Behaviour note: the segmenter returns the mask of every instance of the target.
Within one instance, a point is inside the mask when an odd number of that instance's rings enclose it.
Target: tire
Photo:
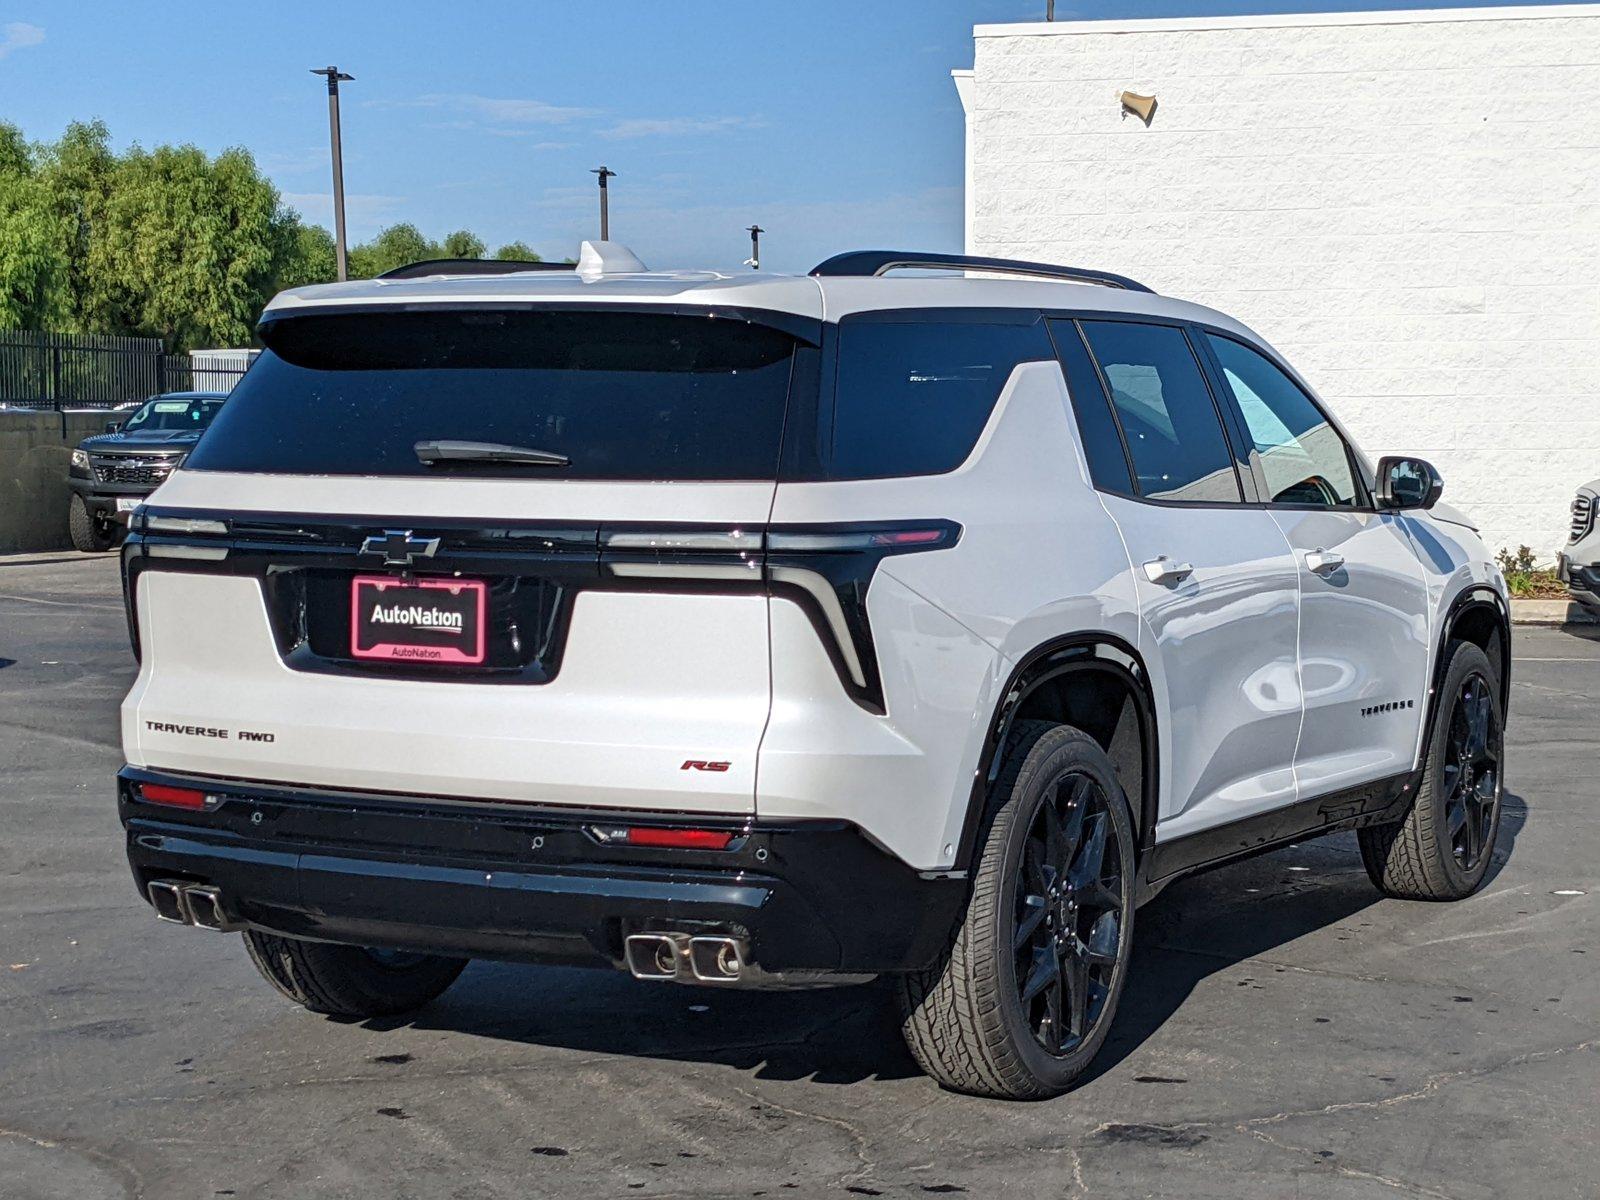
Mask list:
[[[401,1014],[420,1008],[443,993],[461,973],[469,960],[439,956],[373,951],[353,946],[309,941],[246,930],[243,936],[250,958],[262,975],[282,994],[311,1011],[337,1017],[364,1018]]]
[[[1007,740],[994,794],[992,818],[977,856],[969,905],[944,954],[932,968],[896,977],[895,990],[907,1046],[925,1072],[947,1089],[996,1099],[1044,1099],[1066,1091],[1094,1058],[1108,1034],[1126,977],[1133,930],[1135,842],[1127,801],[1109,757],[1093,739],[1075,728],[1031,720],[1017,723]],[[1053,953],[1055,982],[1028,1000],[1023,991],[1040,978],[1049,979]],[[1047,869],[1047,859],[1068,864],[1064,870]],[[1098,838],[1100,867],[1090,874]],[[1048,810],[1055,814],[1054,854]]]
[[[111,549],[116,541],[116,533],[105,523],[96,521],[81,496],[74,494],[71,498],[69,508],[69,534],[73,547],[80,552],[91,553],[103,553]]]
[[[1479,646],[1458,641],[1447,647],[1449,658],[1433,720],[1423,777],[1409,810],[1401,821],[1358,830],[1362,860],[1371,880],[1385,895],[1400,899],[1442,901],[1463,899],[1477,891],[1487,875],[1500,820],[1503,785],[1503,716],[1498,672]]]

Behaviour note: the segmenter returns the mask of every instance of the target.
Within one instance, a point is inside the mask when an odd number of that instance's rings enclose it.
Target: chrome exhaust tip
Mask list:
[[[631,974],[640,980],[668,981],[677,979],[684,970],[688,955],[688,938],[681,934],[653,933],[630,934],[625,940],[625,959]]]
[[[221,932],[231,932],[242,928],[241,924],[230,920],[223,906],[220,889],[207,885],[190,885],[181,888],[181,900],[193,925]]]
[[[698,936],[690,939],[688,956],[692,974],[697,981],[708,983],[736,983],[745,972],[747,954],[743,943],[738,939],[728,936]]]
[[[191,919],[182,898],[181,885],[173,881],[157,880],[146,884],[146,894],[159,920],[183,925],[191,924]]]

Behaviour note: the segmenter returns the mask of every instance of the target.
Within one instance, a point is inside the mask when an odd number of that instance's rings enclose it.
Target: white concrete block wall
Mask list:
[[[1567,509],[1576,487],[1600,474],[1600,5],[1534,8],[977,26],[972,76],[956,73],[968,114],[968,250],[1098,267],[1134,275],[1162,292],[1222,308],[1258,330],[1310,379],[1371,455],[1408,450],[1432,459],[1446,478],[1446,497],[1478,519],[1491,549],[1528,544],[1547,562],[1566,540]],[[1152,126],[1119,114],[1123,89],[1159,97]]]

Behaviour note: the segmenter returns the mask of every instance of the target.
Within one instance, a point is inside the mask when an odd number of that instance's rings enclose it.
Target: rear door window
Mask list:
[[[838,480],[942,474],[959,467],[972,451],[1014,369],[1021,363],[1055,358],[1043,321],[1036,314],[1013,310],[1007,313],[956,320],[883,320],[877,314],[840,323],[829,476]]]
[[[1134,467],[1139,494],[1149,499],[1195,503],[1242,502],[1242,496],[1233,454],[1201,368],[1183,330],[1174,326],[1088,319],[1080,324],[1107,386]]]
[[[750,320],[693,315],[603,311],[446,311],[297,315],[262,324],[266,349],[234,391],[185,467],[200,470],[341,475],[481,475],[594,480],[770,480],[776,476],[793,363],[803,343],[782,330]],[[489,443],[547,452],[545,465],[450,461],[427,465],[418,458],[417,443],[442,440]]]

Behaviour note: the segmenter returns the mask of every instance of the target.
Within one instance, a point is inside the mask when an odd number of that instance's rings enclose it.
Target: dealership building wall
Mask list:
[[[966,237],[969,252],[1069,263],[1128,273],[1164,293],[1212,305],[1242,319],[1274,344],[1319,390],[1370,455],[1407,450],[1432,459],[1446,479],[1446,498],[1476,518],[1491,549],[1529,544],[1547,562],[1563,543],[1574,489],[1600,474],[1600,21],[1600,7],[1566,6],[976,26],[973,70],[953,73],[967,114]],[[1158,98],[1151,125],[1120,113],[1124,89]]]

